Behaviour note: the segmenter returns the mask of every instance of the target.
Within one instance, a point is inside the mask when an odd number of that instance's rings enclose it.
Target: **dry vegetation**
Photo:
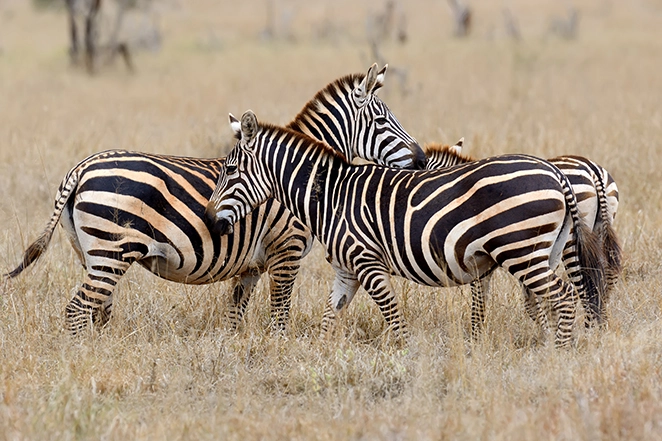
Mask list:
[[[452,38],[452,22],[446,2],[405,1],[410,32],[406,44],[389,43],[380,49],[391,64],[408,68],[408,95],[388,80],[382,95],[407,129],[421,141],[451,142],[464,135],[468,152],[476,156],[521,151],[547,157],[571,153],[589,156],[610,170],[622,190],[617,226],[626,256],[623,277],[609,305],[609,328],[588,331],[578,326],[574,348],[564,351],[538,339],[536,329],[525,314],[518,287],[501,273],[496,279],[488,306],[485,336],[474,344],[469,339],[469,289],[435,290],[396,280],[413,338],[402,348],[379,339],[384,321],[366,294],[361,291],[343,319],[343,335],[331,342],[317,339],[324,299],[333,273],[318,248],[307,258],[296,289],[290,326],[283,337],[269,334],[266,283],[259,284],[243,326],[236,335],[224,329],[227,285],[194,287],[164,282],[136,266],[117,287],[115,315],[107,329],[76,340],[64,333],[64,307],[84,274],[63,234],[57,233],[45,258],[15,280],[0,282],[0,439],[570,439],[574,440],[655,439],[662,437],[662,265],[660,142],[662,138],[662,5],[654,1],[611,2],[600,0],[575,2],[581,17],[577,39],[569,41],[546,35],[550,16],[565,14],[565,2],[506,1],[520,26],[521,41],[512,41],[503,29],[501,2],[475,5],[472,35],[460,40]],[[3,272],[17,265],[22,249],[45,227],[58,183],[70,167],[89,154],[109,147],[198,156],[225,155],[231,138],[226,113],[240,114],[250,107],[265,121],[286,124],[316,91],[337,76],[367,69],[364,22],[374,3],[365,0],[330,2],[279,1],[275,6],[290,10],[286,39],[259,37],[266,21],[262,2],[200,2],[165,2],[160,15],[165,45],[159,54],[136,54],[134,76],[118,65],[91,77],[68,66],[64,11],[35,12],[24,2],[0,2],[0,266]]]

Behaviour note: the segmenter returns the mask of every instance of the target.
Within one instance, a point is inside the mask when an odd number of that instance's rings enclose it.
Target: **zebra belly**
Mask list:
[[[75,232],[72,236],[79,245],[88,271],[97,268],[111,268],[126,270],[131,263],[136,262],[158,276],[171,281],[193,284],[204,284],[227,279],[248,271],[264,269],[263,231],[250,232],[254,220],[252,215],[237,223],[233,234],[216,238],[212,238],[202,219],[190,219],[200,233],[192,239],[190,232],[183,231],[174,224],[156,216],[139,216],[140,211],[125,201],[114,206],[106,206],[102,212],[74,210],[73,221]],[[258,208],[257,218],[261,219],[263,214]],[[77,202],[85,202],[81,197]]]

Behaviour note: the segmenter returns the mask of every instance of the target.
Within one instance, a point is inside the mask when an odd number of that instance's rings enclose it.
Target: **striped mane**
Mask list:
[[[312,144],[324,151],[328,154],[341,160],[347,164],[351,164],[342,152],[334,149],[326,143],[317,140],[292,129],[289,126],[283,127],[268,123],[258,122],[259,131],[265,133],[266,137],[270,133],[276,132],[278,131],[287,133],[289,137],[294,139],[298,145],[303,143]]]
[[[286,128],[291,129],[295,127],[299,121],[303,121],[305,116],[308,115],[315,114],[321,107],[325,107],[321,103],[327,100],[326,96],[330,95],[332,91],[346,91],[346,95],[348,95],[361,83],[367,74],[349,74],[335,80],[316,93],[316,94],[302,109],[290,123],[285,126]]]
[[[425,153],[428,158],[435,156],[439,156],[452,158],[456,159],[455,163],[464,163],[473,162],[477,159],[471,156],[459,153],[451,146],[443,144],[437,143],[433,143],[431,144],[425,144],[424,149]]]

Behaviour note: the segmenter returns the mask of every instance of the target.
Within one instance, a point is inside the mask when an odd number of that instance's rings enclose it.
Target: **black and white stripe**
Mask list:
[[[508,155],[486,159],[447,170],[435,171],[398,170],[371,165],[353,165],[328,147],[289,130],[257,122],[255,115],[249,111],[242,116],[241,122],[231,117],[231,125],[239,141],[230,154],[208,207],[209,215],[216,218],[220,231],[231,233],[232,225],[269,197],[279,200],[310,229],[325,248],[336,275],[322,327],[327,331],[337,312],[350,302],[360,286],[365,288],[378,305],[390,329],[397,334],[407,333],[390,282],[390,274],[431,286],[450,286],[469,283],[500,266],[518,278],[530,292],[551,302],[557,317],[556,344],[562,346],[569,344],[575,309],[575,291],[553,272],[569,236],[573,236],[574,251],[583,268],[592,269],[577,275],[588,289],[598,290],[601,286],[600,262],[589,231],[580,222],[575,198],[564,175],[550,163],[525,155]]]
[[[388,65],[379,70],[377,64],[373,64],[365,75],[354,74],[343,77],[328,85],[318,93],[286,127],[326,143],[342,153],[350,162],[356,157],[382,165],[399,168],[424,168],[426,159],[423,151],[418,144],[404,129],[385,103],[376,94],[383,84]]]
[[[67,325],[75,334],[86,327],[89,320],[101,324],[107,322],[112,311],[112,295],[116,285],[132,263],[137,262],[159,276],[176,282],[198,284],[233,279],[233,294],[228,317],[233,328],[241,321],[252,290],[263,272],[269,271],[271,284],[272,319],[275,327],[282,328],[287,320],[292,287],[302,259],[311,247],[312,239],[309,231],[273,198],[236,224],[234,235],[221,237],[207,227],[203,213],[218,179],[224,159],[201,159],[149,154],[125,151],[107,151],[90,156],[72,169],[65,177],[56,196],[55,209],[47,228],[28,248],[20,266],[4,276],[16,277],[45,251],[56,225],[60,220],[87,271],[85,280],[67,307]],[[424,153],[413,138],[408,135],[375,92],[383,83],[386,67],[379,72],[374,64],[365,75],[351,75],[337,80],[318,93],[291,124],[297,126],[299,117],[311,121],[305,125],[323,140],[349,155],[362,156],[393,166],[422,167]],[[334,119],[343,102],[355,103],[343,109],[342,123]],[[356,142],[354,132],[362,133],[361,142]],[[317,113],[332,116],[315,120]],[[328,134],[340,132],[346,135],[333,137]],[[370,125],[380,126],[378,131],[371,129]]]
[[[615,182],[607,170],[586,158],[578,156],[561,156],[548,160],[567,176],[577,200],[578,211],[581,219],[597,236],[605,263],[606,284],[604,297],[596,302],[591,302],[582,297],[582,302],[587,311],[587,326],[598,315],[603,315],[605,306],[621,271],[621,249],[613,225],[618,205],[619,192]],[[434,170],[474,161],[474,158],[462,154],[462,142],[452,147],[436,144],[426,145],[427,169]],[[479,281],[472,284],[472,327],[474,334],[483,322],[484,294],[488,283],[485,279],[480,286]],[[532,318],[537,317],[538,306],[535,298],[526,295],[526,308]],[[564,264],[571,265],[571,248],[569,243],[564,258]],[[596,314],[596,308],[601,310]]]

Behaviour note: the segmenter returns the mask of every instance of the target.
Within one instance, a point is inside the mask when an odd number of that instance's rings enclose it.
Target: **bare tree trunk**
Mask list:
[[[85,38],[86,60],[86,66],[89,73],[94,73],[94,65],[96,54],[96,38],[97,34],[96,25],[97,24],[96,17],[101,5],[101,0],[92,0],[88,14],[85,23]]]
[[[470,8],[466,5],[459,2],[459,0],[448,0],[449,5],[452,9],[455,26],[455,33],[454,33],[456,37],[464,37],[468,35],[470,31],[471,23],[471,12]]]
[[[70,62],[74,65],[78,64],[79,49],[78,40],[78,35],[75,14],[74,4],[76,0],[66,0],[66,7],[68,16],[69,24],[70,46],[69,50]]]

